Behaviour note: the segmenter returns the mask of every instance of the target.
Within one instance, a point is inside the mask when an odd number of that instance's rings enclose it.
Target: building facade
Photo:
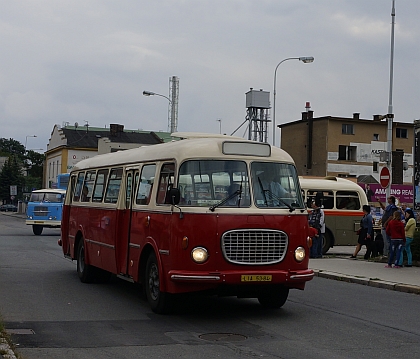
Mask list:
[[[303,112],[300,120],[277,126],[281,129],[281,147],[285,150],[294,158],[299,175],[318,176],[334,176],[352,178],[358,178],[362,176],[370,176],[379,184],[379,176],[381,168],[386,165],[381,155],[387,150],[387,121],[375,115],[373,119],[360,119],[359,114],[355,113],[349,118],[327,116],[315,118],[312,111]],[[394,183],[413,185],[414,124],[394,122],[392,131],[393,171],[398,179]]]
[[[53,188],[57,180],[57,175],[63,173],[69,173],[78,161],[101,154],[124,150],[142,146],[154,145],[164,142],[167,137],[167,132],[160,136],[154,132],[131,130],[124,130],[124,126],[119,124],[111,124],[109,128],[98,128],[83,126],[79,127],[73,126],[66,126],[62,127],[55,125],[53,129],[47,146],[46,157],[44,168],[44,188]]]

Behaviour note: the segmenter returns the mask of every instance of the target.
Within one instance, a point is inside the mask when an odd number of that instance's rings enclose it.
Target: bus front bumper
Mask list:
[[[61,221],[53,220],[31,220],[27,219],[26,221],[26,225],[39,225],[45,227],[60,227],[61,225]]]
[[[300,283],[310,281],[314,276],[313,270],[309,269],[305,269],[303,270],[288,270],[266,271],[257,270],[235,271],[225,271],[205,273],[201,272],[169,271],[169,278],[174,282],[193,282],[202,284],[207,283],[240,284],[287,284],[293,287],[293,283]]]

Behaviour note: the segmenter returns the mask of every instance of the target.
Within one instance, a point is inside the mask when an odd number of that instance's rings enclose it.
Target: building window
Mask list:
[[[351,161],[356,161],[357,147],[355,146],[351,146],[339,145],[339,156],[338,160]]]
[[[379,141],[379,134],[373,134],[373,141]]]
[[[373,162],[373,171],[374,173],[378,173],[378,166],[379,162]]]
[[[408,133],[407,129],[402,128],[398,128],[397,126],[396,131],[396,138],[408,138]]]
[[[353,124],[342,124],[342,134],[354,134],[354,129]]]

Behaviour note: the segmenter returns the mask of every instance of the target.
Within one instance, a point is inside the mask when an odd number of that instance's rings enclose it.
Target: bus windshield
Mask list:
[[[56,203],[60,203],[64,201],[64,196],[63,194],[47,192],[33,192],[32,194],[31,192],[30,202],[45,202]]]
[[[250,197],[249,182],[246,163],[241,161],[190,160],[183,163],[180,167],[178,185],[181,192],[181,199],[180,206],[209,206],[216,205],[219,207],[250,207]]]
[[[291,209],[296,208],[303,208],[304,206],[299,184],[298,177],[294,166],[290,164],[267,162],[253,162],[251,165],[251,173],[255,205],[262,208],[270,207],[271,208],[287,208]]]

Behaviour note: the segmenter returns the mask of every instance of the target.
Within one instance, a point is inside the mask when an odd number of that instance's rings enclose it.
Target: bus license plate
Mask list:
[[[263,282],[272,281],[272,276],[270,275],[241,275],[241,281],[244,282]]]

